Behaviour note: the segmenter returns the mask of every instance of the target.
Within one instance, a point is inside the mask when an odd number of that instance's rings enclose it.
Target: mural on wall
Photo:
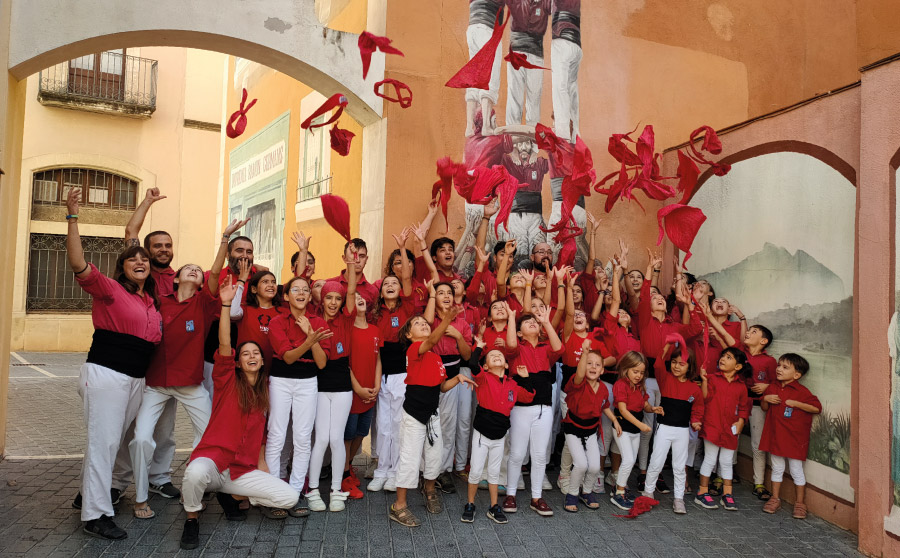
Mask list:
[[[890,351],[892,359],[891,394],[892,425],[891,474],[893,489],[893,502],[894,506],[900,506],[900,322],[900,291],[895,290],[894,295],[895,312],[892,317],[888,336]],[[895,280],[895,289],[900,285],[900,266],[895,262],[900,261],[900,244],[896,243],[896,239],[900,239],[900,196],[895,207],[895,249],[896,251],[894,268]],[[895,173],[895,183],[900,185],[900,168]]]
[[[287,162],[286,158],[288,145],[290,112],[288,111],[277,118],[256,134],[231,151],[229,157],[230,168],[229,177],[229,219],[251,218],[243,233],[254,241],[254,261],[272,270],[281,270],[283,262],[283,234],[285,219],[285,188],[287,177]]]
[[[534,139],[535,124],[551,122],[557,136],[574,144],[580,121],[578,78],[582,57],[580,24],[582,0],[469,0],[469,24],[465,34],[471,58],[492,38],[495,26],[504,24],[496,16],[502,8],[510,29],[507,50],[502,42],[497,46],[488,89],[467,89],[465,94],[467,121],[465,136],[464,163],[469,167],[502,165],[524,185],[517,193],[507,228],[502,226],[494,235],[494,218],[490,223],[485,249],[489,254],[497,241],[513,238],[518,241],[517,262],[526,262],[536,244],[548,243],[556,255],[560,248],[553,233],[549,237],[542,229],[559,221],[561,211],[563,171],[554,167],[551,160],[539,151]],[[476,233],[484,213],[484,206],[466,203],[466,228],[457,246],[457,264],[462,275],[471,275],[474,271]],[[543,83],[548,70],[552,85],[553,115],[540,114]],[[510,52],[505,58],[507,84],[505,107],[499,107],[502,52]],[[584,269],[588,246],[582,235],[579,239],[575,268]],[[586,217],[583,198],[573,212],[578,227],[585,228]],[[543,215],[543,198],[552,195],[552,209],[549,218]],[[550,53],[545,52],[544,39],[549,29],[551,34]],[[498,126],[497,112],[505,115],[504,126]],[[550,193],[546,188],[549,174]]]
[[[806,154],[782,152],[758,156],[735,164],[728,176],[708,179],[689,203],[702,209],[708,218],[693,245],[689,271],[709,281],[719,297],[724,297],[744,311],[751,325],[757,322],[772,329],[775,339],[768,352],[775,357],[787,352],[799,353],[810,362],[811,370],[801,381],[823,402],[823,412],[814,419],[806,471],[810,484],[853,502],[853,492],[849,485],[853,283],[856,191],[852,183],[826,163]]]

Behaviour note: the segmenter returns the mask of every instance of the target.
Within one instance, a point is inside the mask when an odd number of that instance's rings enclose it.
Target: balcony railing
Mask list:
[[[300,202],[311,200],[319,197],[324,194],[330,193],[331,189],[332,175],[304,185],[302,184],[297,187],[297,201]]]
[[[58,64],[39,72],[39,101],[46,105],[100,112],[112,112],[135,117],[148,117],[155,111],[157,91],[157,61],[110,51],[82,57]]]

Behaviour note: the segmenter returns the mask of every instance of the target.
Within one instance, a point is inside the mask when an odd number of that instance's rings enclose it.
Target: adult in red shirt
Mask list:
[[[818,398],[798,381],[809,371],[809,364],[802,356],[788,352],[779,359],[776,374],[776,381],[770,384],[766,391],[761,405],[767,415],[760,447],[771,454],[773,495],[763,509],[768,513],[775,513],[780,505],[780,490],[787,461],[796,490],[793,518],[802,519],[806,517],[805,488],[806,483],[803,466],[808,454],[809,442],[813,416],[821,412],[822,405]]]
[[[292,419],[292,433],[294,450],[290,480],[291,487],[302,493],[306,481],[311,452],[311,439],[316,417],[319,371],[325,367],[327,359],[326,349],[330,347],[332,334],[324,320],[306,313],[311,297],[310,283],[304,278],[295,276],[285,285],[284,298],[289,304],[290,313],[273,318],[269,327],[269,338],[272,344],[273,354],[269,383],[269,400],[268,431],[265,456],[270,473],[283,479],[287,471],[281,469],[281,455],[285,442],[288,425]],[[310,512],[302,496],[296,507],[289,512],[292,516],[303,517]]]
[[[206,282],[206,289],[200,290],[203,283],[203,268],[193,264],[183,265],[176,275],[176,294],[160,297],[160,310],[163,320],[163,339],[155,352],[148,371],[142,404],[135,421],[134,437],[129,446],[135,481],[134,515],[141,519],[151,519],[155,514],[148,504],[150,462],[155,448],[154,433],[159,419],[169,400],[179,401],[191,420],[194,432],[194,447],[198,444],[209,420],[211,409],[210,398],[203,386],[203,344],[213,316],[218,309],[218,276],[224,264],[227,242],[223,238]],[[161,479],[153,479],[154,489],[159,492],[171,487],[171,478],[167,475]],[[225,231],[229,236],[247,222],[234,220]],[[170,461],[163,464],[167,472],[171,466]]]
[[[174,282],[176,275],[175,270],[170,266],[174,258],[173,249],[173,241],[171,236],[167,231],[158,230],[146,234],[143,241],[143,246],[150,256],[150,273],[156,283],[156,291],[158,296],[173,295],[175,290]],[[139,235],[148,211],[153,204],[168,197],[160,194],[159,188],[148,188],[144,199],[136,208],[125,228],[125,247],[141,246]]]
[[[237,288],[227,279],[221,290],[220,297],[222,301],[218,331],[219,343],[213,376],[215,383],[213,411],[207,428],[191,455],[183,479],[184,507],[187,516],[181,540],[181,549],[196,549],[199,544],[199,513],[203,508],[202,498],[205,491],[215,491],[228,520],[243,520],[247,513],[241,510],[235,495],[243,499],[249,498],[251,504],[277,510],[289,509],[295,506],[300,496],[299,492],[280,479],[268,473],[264,451],[266,416],[269,400],[261,349],[251,340],[237,347],[237,361],[231,345],[229,315],[231,303]],[[268,508],[265,513],[276,518],[285,518],[286,514],[274,514]]]
[[[112,487],[114,462],[121,451],[120,459],[127,459],[127,446],[120,445],[128,428],[138,413],[145,384],[144,379],[153,351],[162,338],[162,322],[150,269],[149,254],[140,245],[127,248],[117,257],[114,278],[105,277],[94,265],[86,263],[78,227],[78,213],[82,195],[81,188],[72,188],[67,196],[68,228],[66,244],[68,262],[78,283],[92,298],[92,322],[95,329],[90,350],[79,375],[79,393],[83,400],[87,436],[80,491],[73,506],[80,507],[85,532],[93,536],[115,540],[127,538],[127,533],[114,523],[113,501],[118,499],[120,491]]]
[[[374,310],[379,295],[378,288],[367,280],[363,271],[368,260],[368,256],[367,247],[365,241],[359,238],[355,238],[344,244],[343,261],[355,257],[358,259],[354,262],[353,268],[356,278],[356,290],[366,301],[367,307]],[[327,280],[340,283],[346,293],[349,291],[349,282],[348,277],[351,272],[349,268],[342,271],[339,275]]]

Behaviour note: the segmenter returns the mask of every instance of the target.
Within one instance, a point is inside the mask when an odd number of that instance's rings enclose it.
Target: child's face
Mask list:
[[[284,298],[289,302],[290,306],[299,310],[305,309],[310,299],[310,289],[308,283],[304,280],[295,280],[291,285],[289,290],[284,293]]]
[[[630,314],[626,311],[621,308],[618,312],[618,324],[621,326],[626,328],[630,326],[631,322],[631,318]]]
[[[411,340],[422,340],[427,338],[431,333],[431,328],[429,323],[421,316],[417,316],[419,317],[413,318],[407,338]]]
[[[634,385],[638,385],[642,380],[644,376],[645,371],[645,367],[643,363],[641,363],[634,367],[627,370],[625,375],[629,382],[630,382]]]
[[[524,276],[520,273],[516,273],[510,277],[510,288],[523,288],[524,290],[526,284],[526,280]]]
[[[255,287],[251,287],[251,289],[258,299],[269,301],[276,297],[278,284],[272,275],[264,275],[259,281]]]
[[[457,279],[453,279],[451,283],[453,287],[455,296],[462,296],[465,292],[465,285],[461,280]]]
[[[395,300],[400,296],[401,288],[400,280],[396,277],[392,276],[388,276],[382,281],[381,292],[382,297],[386,300]]]
[[[324,298],[322,303],[326,314],[330,316],[335,316],[339,312],[341,307],[343,304],[343,298],[341,294],[337,292],[329,292]]]
[[[455,259],[455,254],[453,246],[449,243],[444,243],[441,247],[437,249],[435,260],[438,265],[444,268],[450,268],[453,266]]]
[[[546,276],[541,274],[536,275],[533,281],[533,289],[538,290],[546,288],[547,284]]]
[[[670,370],[673,376],[678,379],[685,377],[688,371],[689,367],[689,363],[684,359],[682,354],[678,353],[670,362]]]
[[[710,292],[710,286],[708,282],[704,280],[699,280],[693,284],[692,289],[692,293],[695,298],[699,300],[703,297],[707,297]]]
[[[485,359],[485,363],[488,370],[498,376],[502,376],[507,368],[507,363],[505,357],[501,351],[494,349],[487,353]]]
[[[572,290],[573,296],[573,301],[575,305],[583,303],[583,291],[581,286],[575,285]]]
[[[358,293],[354,296],[356,297],[355,304],[358,313],[363,315],[367,312],[367,307],[365,299]]]
[[[711,305],[711,309],[714,315],[718,316],[722,316],[727,314],[729,306],[728,300],[724,298],[716,298]]]
[[[435,298],[437,303],[438,307],[443,308],[448,308],[452,305],[453,301],[453,295],[452,291],[450,287],[446,285],[440,285],[436,290]]]
[[[744,339],[744,344],[748,346],[757,346],[764,345],[766,342],[760,329],[755,327],[751,327],[745,334]]]
[[[539,335],[541,330],[540,325],[535,318],[530,318],[523,321],[520,326],[519,333],[521,335],[532,335],[536,336]]]
[[[532,314],[536,314],[545,310],[546,310],[546,306],[542,300],[537,298],[532,298],[530,310]]]
[[[323,285],[324,287],[325,281],[323,280],[316,280],[313,285],[312,292],[315,300],[321,300],[321,292]]]
[[[658,294],[651,294],[651,311],[659,311],[666,312],[666,303],[665,299],[662,295]]]
[[[776,376],[778,381],[786,383],[799,380],[802,376],[790,362],[783,360],[778,362],[776,370]]]
[[[723,372],[728,373],[738,370],[740,367],[733,355],[729,352],[723,352],[720,357],[718,364],[719,370]]]
[[[643,277],[640,271],[634,270],[627,274],[627,279],[631,284],[634,290],[637,291],[641,288],[643,281]]]
[[[491,320],[503,321],[508,319],[508,314],[505,306],[502,302],[498,302],[491,305],[490,314]]]
[[[586,313],[584,311],[576,310],[573,320],[574,330],[575,331],[580,333],[586,331],[588,324]]]
[[[586,374],[586,378],[591,381],[595,381],[599,379],[604,370],[604,368],[601,355],[591,352],[585,358],[587,359],[586,363],[587,367]]]

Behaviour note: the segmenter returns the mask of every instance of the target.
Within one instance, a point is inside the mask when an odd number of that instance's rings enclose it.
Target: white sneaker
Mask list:
[[[557,484],[559,488],[561,493],[564,495],[568,494],[568,491],[570,480],[569,476],[560,475],[558,478]]]
[[[685,505],[683,499],[675,499],[673,502],[673,512],[677,514],[686,514],[686,510]]]
[[[367,492],[377,492],[381,491],[384,487],[386,483],[387,479],[386,477],[374,477],[367,486]]]
[[[365,473],[364,478],[369,479],[374,479],[374,473],[377,467],[377,458],[373,459],[370,459]]]
[[[552,490],[553,486],[546,474],[545,474],[543,478],[542,485],[542,490]]]
[[[592,493],[602,494],[605,492],[604,485],[604,474],[602,471],[599,476],[595,481],[592,487]]]
[[[385,482],[383,486],[383,490],[389,492],[396,492],[397,488],[396,477],[389,477]]]
[[[518,480],[517,486],[517,490],[521,490],[526,488],[525,487],[524,479],[520,476]]]
[[[654,499],[654,493],[652,492],[644,491],[640,494],[643,496],[652,499]]]
[[[615,472],[611,472],[610,474],[606,475],[605,479],[605,483],[611,486],[611,487],[615,487],[616,485],[617,477],[617,473]]]
[[[306,495],[308,506],[311,511],[321,512],[326,510],[326,505],[321,497],[318,489],[311,489]]]
[[[329,511],[334,512],[339,512],[345,510],[345,502],[349,495],[349,492],[332,491],[330,494]]]

